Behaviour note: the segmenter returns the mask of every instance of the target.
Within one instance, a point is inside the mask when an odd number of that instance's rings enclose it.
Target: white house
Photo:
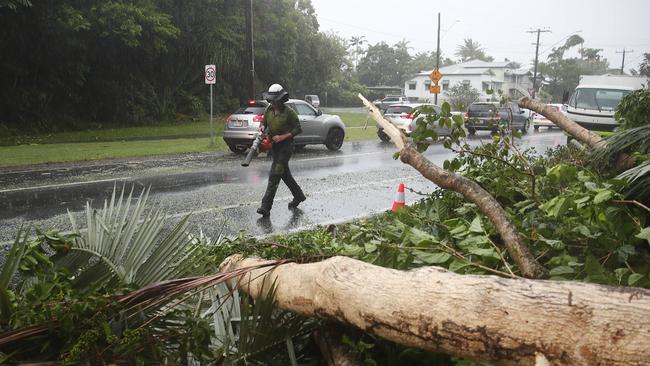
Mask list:
[[[443,76],[439,83],[441,87],[441,92],[438,97],[438,102],[446,100],[445,90],[459,83],[468,85],[481,93],[480,100],[489,100],[490,96],[485,92],[489,89],[500,90],[513,97],[529,96],[532,86],[532,71],[525,69],[515,69],[516,64],[511,62],[489,62],[478,60],[471,60],[466,62],[444,67],[439,70]],[[434,95],[429,92],[429,87],[432,83],[429,77],[431,70],[421,72],[411,79],[405,82],[404,89],[404,95],[414,101],[434,101]]]

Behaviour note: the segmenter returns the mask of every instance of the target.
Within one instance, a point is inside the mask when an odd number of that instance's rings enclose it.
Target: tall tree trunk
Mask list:
[[[579,282],[508,279],[491,276],[461,275],[436,267],[427,267],[409,271],[401,271],[380,267],[345,257],[334,257],[321,262],[305,264],[290,263],[271,268],[258,269],[238,277],[237,287],[255,298],[264,297],[274,284],[278,307],[303,315],[329,318],[378,335],[403,345],[499,364],[534,365],[536,360],[547,360],[553,365],[650,365],[650,290],[636,288],[620,288]],[[234,255],[222,263],[222,272],[261,264],[263,260]]]
[[[420,172],[423,176],[442,188],[452,190],[461,194],[467,199],[475,203],[479,208],[492,222],[501,236],[510,255],[526,278],[542,278],[546,273],[545,268],[538,263],[520,236],[505,210],[493,196],[476,183],[464,177],[445,170],[431,162],[409,145],[403,134],[393,125],[384,119],[378,110],[359,93],[359,97],[368,108],[374,119],[381,125],[400,151],[400,157],[403,162],[410,165]]]

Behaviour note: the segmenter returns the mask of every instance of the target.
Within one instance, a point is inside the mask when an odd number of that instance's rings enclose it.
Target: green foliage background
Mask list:
[[[19,128],[23,131],[49,131],[97,127],[103,124],[139,125],[168,120],[181,120],[205,112],[209,106],[208,89],[203,80],[204,64],[216,63],[215,107],[217,111],[230,111],[252,96],[252,85],[254,81],[257,96],[272,83],[280,82],[297,97],[307,94],[322,94],[333,75],[340,71],[346,52],[343,39],[321,33],[310,0],[253,1],[256,78],[251,80],[249,2],[216,0],[176,1],[168,0],[64,1],[11,1],[0,4],[0,122],[7,129]]]

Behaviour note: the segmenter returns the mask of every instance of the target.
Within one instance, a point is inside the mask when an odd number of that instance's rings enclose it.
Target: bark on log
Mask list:
[[[576,123],[554,108],[538,101],[526,97],[519,99],[518,104],[520,107],[529,109],[542,115],[554,123],[579,141],[593,148],[597,147],[604,142],[600,136],[584,128]]]
[[[538,263],[519,235],[514,225],[503,208],[493,196],[476,183],[464,177],[445,170],[432,163],[409,145],[403,134],[393,125],[384,119],[382,115],[359,93],[360,98],[369,110],[374,119],[383,127],[385,132],[390,136],[400,150],[400,158],[403,162],[412,166],[428,179],[443,189],[449,189],[457,192],[476,204],[479,208],[491,221],[501,236],[510,255],[518,266],[523,276],[531,278],[540,278],[545,276],[546,272],[545,268]]]
[[[536,360],[546,359],[553,365],[650,365],[650,290],[636,288],[619,288],[586,283],[503,278],[492,276],[458,275],[438,267],[426,267],[406,272],[380,267],[345,257],[335,257],[321,262],[306,264],[284,264],[271,269],[258,269],[239,278],[238,287],[255,298],[265,295],[274,283],[278,306],[298,314],[328,318],[344,323],[404,345],[499,364],[534,365]],[[221,264],[224,271],[260,264],[262,260],[234,255]]]

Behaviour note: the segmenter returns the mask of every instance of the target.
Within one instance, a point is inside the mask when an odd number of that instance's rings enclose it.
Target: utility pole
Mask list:
[[[250,32],[251,54],[251,91],[252,99],[256,99],[255,80],[255,74],[254,51],[254,47],[253,24],[253,0],[250,0]]]
[[[536,89],[537,75],[538,57],[539,49],[540,33],[544,33],[548,32],[550,33],[551,31],[547,29],[541,30],[543,29],[538,28],[537,30],[531,30],[526,32],[529,33],[537,33],[537,40],[535,44],[536,46],[535,58],[534,65],[534,73],[533,82],[532,99],[536,98],[535,97]]]
[[[437,41],[436,62],[436,70],[439,70],[440,52],[440,33],[441,19],[441,15],[439,11],[438,16],[438,20],[437,37]],[[436,93],[434,99],[434,104],[437,105],[438,103],[438,93]]]
[[[623,50],[621,51],[622,52],[616,51],[616,53],[622,53],[622,62],[620,72],[621,75],[625,74],[624,73],[625,58],[626,52],[629,53],[631,53],[635,51],[633,50],[626,50],[624,47]]]

